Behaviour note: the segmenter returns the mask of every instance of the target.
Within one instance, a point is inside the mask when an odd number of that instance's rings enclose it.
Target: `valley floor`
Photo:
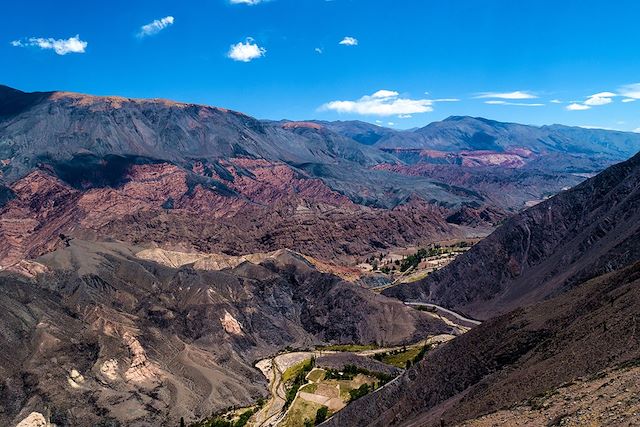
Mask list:
[[[271,396],[261,409],[256,412],[248,424],[257,427],[270,427],[292,425],[292,412],[300,412],[295,406],[307,405],[313,407],[313,412],[323,405],[318,402],[327,400],[323,393],[311,393],[308,385],[318,385],[319,381],[310,379],[311,375],[307,376],[308,383],[297,392],[294,402],[286,408],[287,381],[286,372],[298,365],[313,358],[321,360],[332,355],[333,363],[337,360],[342,362],[341,367],[353,363],[354,358],[370,358],[372,362],[379,360],[387,364],[404,368],[407,358],[403,355],[414,356],[420,348],[441,344],[455,338],[453,335],[443,334],[432,336],[410,346],[399,346],[379,348],[368,348],[364,346],[339,346],[334,349],[320,349],[313,351],[299,351],[280,354],[274,357],[261,360],[255,364],[269,381],[269,389]],[[355,386],[351,384],[338,384],[334,381],[339,393],[338,399],[329,400],[329,410],[333,413],[341,409],[348,404],[348,391]],[[453,316],[446,318],[435,312],[429,313],[451,324],[460,334],[469,330],[469,324],[474,325],[479,323],[450,312]],[[362,376],[359,385],[373,381],[376,379]],[[342,400],[343,389],[347,386],[347,397]],[[458,324],[456,319],[461,319]]]

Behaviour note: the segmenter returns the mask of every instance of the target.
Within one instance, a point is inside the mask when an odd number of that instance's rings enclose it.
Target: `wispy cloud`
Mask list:
[[[540,103],[526,103],[510,102],[502,100],[489,100],[484,102],[485,104],[492,105],[516,106],[527,107],[541,107],[545,105],[546,104]]]
[[[355,101],[343,100],[338,100],[329,102],[321,106],[320,110],[328,110],[335,111],[339,113],[348,113],[362,115],[389,116],[395,115],[402,116],[421,113],[425,113],[433,111],[433,100],[425,99],[413,99],[401,97],[398,92],[389,90],[380,90],[371,95],[364,96]]]
[[[358,39],[357,39],[353,37],[347,36],[348,37],[344,37],[339,43],[340,45],[353,46],[357,46],[359,43]]]
[[[41,49],[49,49],[54,50],[55,53],[59,55],[65,55],[69,53],[84,53],[88,43],[85,41],[80,40],[80,36],[76,35],[67,39],[41,38],[32,37],[25,40],[15,40],[11,42],[11,45],[15,47],[37,47]]]
[[[267,51],[263,48],[257,45],[252,38],[248,37],[244,43],[240,42],[236,44],[231,45],[227,56],[235,61],[244,62],[249,62],[253,60],[264,56]]]
[[[252,5],[256,5],[263,2],[265,0],[230,0],[230,3],[233,4],[241,4]]]
[[[633,99],[635,100],[640,99],[640,83],[636,83],[623,86],[618,89],[619,94],[627,99]]]
[[[567,110],[574,111],[582,111],[591,109],[593,107],[601,106],[613,103],[615,97],[622,97],[621,102],[624,103],[629,103],[640,99],[640,83],[635,83],[622,86],[615,92],[606,91],[597,93],[586,97],[585,101],[572,101],[572,103],[565,107]]]
[[[550,103],[557,104],[561,104],[564,102],[558,99],[553,99],[549,101],[551,102]]]
[[[526,91],[514,91],[512,92],[482,92],[478,94],[474,97],[478,99],[491,98],[513,100],[535,99],[539,97],[530,92]]]
[[[323,54],[323,49],[318,47],[317,46],[314,50],[315,52],[319,54]]]
[[[160,19],[157,19],[150,23],[142,26],[139,31],[137,35],[140,39],[141,38],[157,34],[166,28],[174,23],[174,16],[167,16]]]

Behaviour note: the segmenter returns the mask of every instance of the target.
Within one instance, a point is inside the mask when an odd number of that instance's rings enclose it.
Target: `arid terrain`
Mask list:
[[[574,380],[591,387],[590,375],[632,375],[620,368],[638,358],[635,344],[638,157],[600,171],[631,156],[640,143],[638,134],[557,126],[536,127],[458,116],[412,131],[397,131],[361,122],[267,121],[222,108],[154,99],[91,96],[67,92],[23,92],[4,86],[0,88],[0,247],[0,425],[45,419],[58,426],[177,426],[182,421],[205,427],[221,422],[292,426],[324,420],[327,425],[368,425],[497,422],[534,417],[522,402]],[[549,401],[548,416],[560,416],[559,402]],[[571,359],[571,369],[560,370]]]

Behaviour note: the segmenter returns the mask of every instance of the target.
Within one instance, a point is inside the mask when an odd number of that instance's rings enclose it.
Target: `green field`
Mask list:
[[[313,370],[307,375],[307,379],[312,382],[317,382],[321,381],[324,377],[325,370],[317,368]]]
[[[282,375],[282,381],[287,383],[295,379],[298,375],[304,371],[311,359],[307,359],[286,369]]]
[[[318,384],[313,383],[315,384],[307,384],[303,386],[298,391],[310,393],[314,393],[317,391],[318,385]]]
[[[309,420],[312,422],[315,420],[316,414],[319,408],[324,406],[316,403],[297,398],[294,402],[287,415],[281,425],[285,427],[300,427],[304,426],[305,420]]]
[[[355,352],[359,352],[361,351],[377,349],[378,347],[377,345],[373,344],[362,345],[358,344],[343,344],[341,345],[336,345],[320,346],[316,348],[319,350],[332,351]]]
[[[406,351],[400,352],[396,354],[388,354],[383,357],[381,361],[388,364],[404,369],[408,360],[413,361],[414,358],[419,354],[421,350],[421,346],[416,346],[407,349]]]

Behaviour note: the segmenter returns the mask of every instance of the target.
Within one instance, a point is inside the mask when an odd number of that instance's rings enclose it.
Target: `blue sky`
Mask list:
[[[46,1],[4,1],[0,21],[0,83],[24,90],[65,90],[96,94],[167,98],[232,108],[263,119],[358,119],[404,129],[421,125],[453,115],[471,115],[532,124],[563,124],[633,130],[640,128],[640,36],[639,1],[541,0],[437,0],[212,0]]]

